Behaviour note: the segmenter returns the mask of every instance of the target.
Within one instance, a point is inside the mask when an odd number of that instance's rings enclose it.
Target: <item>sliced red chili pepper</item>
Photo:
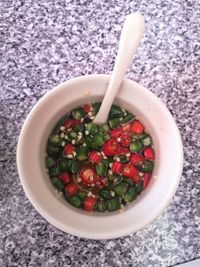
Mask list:
[[[134,120],[131,125],[131,131],[134,133],[138,134],[143,133],[144,129],[144,128],[143,124],[136,120]]]
[[[116,174],[120,174],[123,168],[123,164],[120,162],[114,161],[112,167],[112,172]]]
[[[130,132],[131,126],[131,125],[129,122],[128,124],[122,125],[122,132]]]
[[[65,190],[68,195],[70,196],[74,196],[77,192],[79,189],[77,185],[73,183],[69,183],[69,184],[65,186]]]
[[[124,155],[130,153],[129,149],[124,147],[119,147],[118,152],[117,150],[117,155]]]
[[[59,174],[59,179],[65,184],[71,182],[72,178],[70,174],[66,172],[67,173],[63,173]]]
[[[131,154],[130,161],[131,161],[133,165],[141,165],[143,163],[144,159],[144,158],[141,154],[137,153],[133,153],[135,154]]]
[[[131,138],[129,133],[125,132],[124,132],[120,135],[121,141],[120,142],[122,146],[129,146],[131,142]]]
[[[92,105],[90,104],[86,104],[83,106],[83,110],[87,113],[89,113],[92,109]]]
[[[127,164],[126,164],[123,170],[122,175],[127,177],[131,178],[136,175],[139,175],[139,172],[135,166],[129,163]]]
[[[64,121],[64,125],[66,129],[75,127],[76,125],[80,124],[80,120],[72,119],[68,119]]]
[[[137,184],[140,180],[140,178],[139,174],[136,174],[134,175],[130,178],[133,182]]]
[[[69,144],[66,144],[63,151],[65,155],[67,155],[72,154],[75,150],[74,146],[72,144],[68,143]]]
[[[89,161],[94,164],[98,164],[102,159],[102,154],[101,156],[100,152],[96,151],[91,151],[89,154]]]
[[[105,143],[102,150],[105,155],[108,156],[114,156],[118,153],[120,146],[116,139],[111,139],[106,142]]]
[[[86,186],[90,186],[91,184],[95,184],[97,180],[97,176],[96,171],[92,168],[83,168],[80,172],[79,174],[81,179],[82,179],[82,183],[86,185]]]
[[[100,179],[99,180],[101,188],[102,187],[106,187],[108,185],[108,181],[107,178],[99,177]]]
[[[112,138],[118,138],[122,132],[122,129],[121,128],[118,128],[111,130],[109,133]]]
[[[89,212],[93,210],[95,205],[97,201],[97,199],[91,196],[92,197],[87,197],[84,201],[83,206],[84,210],[89,211]]]
[[[144,149],[143,153],[146,159],[153,160],[155,159],[155,154],[153,148],[149,147],[148,147]]]
[[[143,189],[145,189],[148,185],[150,181],[151,177],[151,173],[144,173],[143,182]]]

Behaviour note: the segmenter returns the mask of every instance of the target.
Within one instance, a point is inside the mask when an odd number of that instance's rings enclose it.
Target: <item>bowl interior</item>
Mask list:
[[[52,224],[64,231],[78,236],[90,238],[101,239],[112,238],[122,236],[134,232],[148,224],[160,214],[167,205],[174,194],[177,187],[182,169],[182,147],[179,133],[175,123],[171,115],[165,107],[156,96],[140,85],[130,80],[125,80],[122,84],[117,97],[115,103],[135,114],[144,124],[152,136],[154,143],[156,162],[153,176],[149,185],[145,191],[128,207],[121,211],[106,214],[92,214],[77,210],[69,205],[56,191],[51,184],[46,172],[44,162],[46,142],[52,128],[59,118],[75,107],[85,103],[98,101],[102,99],[108,84],[109,76],[105,75],[92,75],[73,79],[58,86],[45,95],[35,106],[27,118],[20,135],[17,153],[17,161],[18,169],[22,185],[28,197],[36,209]]]

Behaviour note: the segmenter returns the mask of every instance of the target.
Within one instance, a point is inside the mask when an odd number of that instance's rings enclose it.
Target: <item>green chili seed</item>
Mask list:
[[[59,151],[59,147],[56,147],[48,145],[47,150],[47,152],[51,155],[56,155]]]
[[[128,188],[128,184],[124,182],[122,182],[120,183],[115,186],[114,185],[114,190],[116,194],[120,197],[123,197],[126,192]]]
[[[117,118],[113,118],[108,121],[109,125],[112,129],[117,127],[120,123],[119,118],[115,117]]]
[[[131,186],[133,187],[130,187],[127,191],[124,196],[124,200],[127,202],[131,202],[132,201],[137,197],[137,195],[135,187]]]
[[[81,206],[82,202],[77,196],[74,196],[70,198],[69,201],[70,204],[75,207],[78,208]]]
[[[99,131],[103,133],[107,133],[109,130],[109,126],[106,124],[102,124],[104,125],[99,126]]]
[[[68,134],[68,138],[71,140],[76,139],[78,135],[76,132],[72,131],[71,130]]]
[[[96,114],[97,114],[100,108],[101,104],[100,102],[97,102],[92,104],[93,109],[93,113]]]
[[[128,177],[123,176],[123,181],[131,186],[134,185],[134,181],[133,183],[132,179],[126,178]]]
[[[50,157],[46,157],[45,161],[47,169],[48,168],[49,168],[55,165],[56,165],[56,163],[54,159]]]
[[[58,177],[53,177],[52,179],[52,183],[54,186],[58,191],[62,191],[62,190],[64,186],[61,181],[60,181]]]
[[[51,177],[53,176],[57,176],[60,172],[60,171],[56,166],[52,166],[54,167],[49,168],[48,172]]]
[[[154,166],[154,162],[152,161],[150,161],[146,160],[142,165],[142,171],[151,173],[153,170]]]
[[[141,139],[141,141],[144,146],[148,146],[152,145],[152,138],[148,135],[145,136],[145,137]]]
[[[106,176],[107,172],[107,168],[105,164],[102,162],[101,162],[97,164],[96,167],[96,171],[98,175],[102,176]]]
[[[81,124],[76,125],[73,129],[74,132],[78,133],[79,132],[83,133],[85,130],[84,124],[81,123]]]
[[[85,147],[80,147],[78,151],[77,150],[76,158],[81,161],[86,160],[88,157],[88,149]]]
[[[58,134],[60,132],[60,128],[63,124],[66,119],[68,119],[69,115],[68,113],[67,115],[65,115],[61,118],[53,129],[52,132],[52,134]]]
[[[87,192],[85,191],[78,191],[76,195],[79,199],[84,200],[87,196]]]
[[[121,155],[120,158],[120,162],[125,163],[127,163],[129,161],[125,155]]]
[[[71,167],[72,161],[71,159],[61,158],[59,160],[58,158],[57,165],[58,167],[61,172],[70,171],[71,171]]]
[[[141,150],[142,146],[141,142],[139,141],[135,141],[131,143],[130,146],[130,151],[133,152],[139,152]]]
[[[106,199],[110,199],[111,197],[111,195],[109,191],[105,189],[101,189],[99,192],[99,194],[102,198]]]
[[[100,212],[104,212],[106,209],[106,204],[104,200],[98,200],[97,204],[96,205],[96,210]]]
[[[118,199],[119,198],[114,198],[107,200],[106,204],[108,212],[109,211],[114,211],[120,208],[120,203]]]
[[[91,134],[95,134],[98,130],[97,126],[93,123],[91,122],[85,125],[85,130],[89,132]]]
[[[78,165],[76,161],[77,160],[72,160],[71,166],[71,170],[72,174],[76,174],[78,171]]]
[[[85,117],[85,113],[83,109],[84,108],[76,108],[78,109],[74,109],[71,113],[72,117],[75,119],[80,120],[80,119]]]
[[[110,110],[108,118],[111,119],[115,117],[122,117],[124,114],[120,107],[116,105],[112,105],[111,110]]]
[[[139,195],[142,191],[143,189],[143,182],[142,181],[140,182],[135,185],[136,191]]]
[[[125,124],[123,123],[131,122],[135,117],[133,114],[129,113],[120,121],[120,124]]]
[[[56,147],[60,145],[61,141],[61,140],[59,136],[60,135],[51,135],[49,138],[49,144],[53,146],[57,146]]]

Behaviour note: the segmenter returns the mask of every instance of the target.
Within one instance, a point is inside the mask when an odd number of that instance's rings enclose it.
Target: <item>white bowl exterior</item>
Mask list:
[[[66,82],[58,86],[45,95],[34,107],[28,116],[22,129],[19,139],[17,151],[17,162],[18,170],[21,182],[27,196],[39,213],[44,217],[52,224],[64,231],[81,237],[97,239],[104,239],[120,237],[134,232],[150,223],[159,215],[169,203],[175,192],[179,182],[182,170],[183,160],[182,145],[180,135],[176,125],[171,115],[167,109],[155,95],[137,83],[129,80],[124,80],[117,96],[116,103],[134,113],[142,121],[153,137],[156,159],[155,167],[151,181],[147,189],[127,208],[119,212],[109,213],[106,217],[104,213],[99,215],[82,212],[75,209],[68,205],[64,199],[56,193],[56,191],[51,184],[46,172],[44,163],[45,149],[47,138],[52,128],[59,118],[73,108],[85,103],[97,101],[102,99],[107,87],[110,75],[91,75],[89,76],[83,76]]]

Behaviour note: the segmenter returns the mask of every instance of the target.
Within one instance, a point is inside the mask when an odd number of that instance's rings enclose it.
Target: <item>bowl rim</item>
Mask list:
[[[85,75],[73,78],[64,82],[59,84],[49,91],[42,96],[36,103],[31,110],[25,120],[22,127],[18,140],[16,158],[18,172],[21,184],[27,197],[34,207],[39,213],[43,217],[50,223],[59,229],[70,234],[83,238],[99,240],[113,239],[129,235],[129,234],[134,233],[152,223],[155,219],[161,215],[164,210],[169,204],[173,197],[178,187],[181,177],[183,166],[183,147],[181,138],[179,130],[173,117],[167,108],[159,98],[153,93],[149,90],[138,83],[132,80],[128,79],[123,80],[144,88],[152,96],[158,101],[162,110],[169,118],[173,125],[176,134],[176,138],[178,142],[179,158],[179,171],[173,188],[163,202],[158,212],[153,215],[149,220],[146,220],[146,223],[142,225],[138,225],[135,230],[127,229],[122,228],[122,230],[117,232],[113,230],[113,233],[106,233],[106,235],[102,235],[91,233],[86,234],[77,229],[75,230],[66,225],[64,225],[61,223],[44,209],[40,205],[40,204],[33,195],[26,182],[26,179],[23,175],[23,167],[20,160],[22,156],[23,152],[23,148],[21,144],[25,133],[31,120],[32,115],[42,103],[44,98],[45,99],[52,94],[58,89],[68,84],[78,81],[90,79],[109,79],[110,75],[104,74],[93,74],[89,75]]]

